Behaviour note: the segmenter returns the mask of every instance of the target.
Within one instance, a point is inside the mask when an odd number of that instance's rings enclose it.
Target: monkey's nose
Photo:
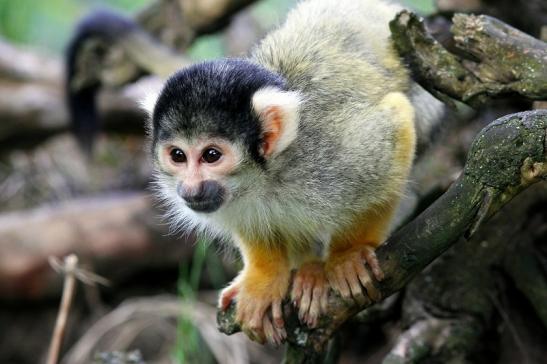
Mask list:
[[[195,186],[188,186],[181,183],[177,187],[177,192],[181,198],[190,203],[202,201],[205,197],[203,185],[205,183],[200,183]]]
[[[196,186],[186,186],[182,183],[177,186],[177,192],[181,198],[185,201],[187,206],[193,210],[200,212],[212,212],[218,209],[224,201],[225,191],[223,187],[216,181],[205,181]]]

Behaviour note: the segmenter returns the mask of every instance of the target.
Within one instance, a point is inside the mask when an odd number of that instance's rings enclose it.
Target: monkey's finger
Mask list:
[[[371,278],[370,274],[366,269],[362,263],[358,263],[360,264],[355,264],[356,268],[358,271],[358,276],[361,283],[365,288],[367,292],[368,297],[374,301],[380,301],[380,296],[378,291],[374,285]]]
[[[283,328],[284,326],[283,314],[282,309],[282,300],[278,299],[279,300],[274,300],[272,304],[272,315],[273,323],[276,328]]]
[[[342,297],[347,299],[351,297],[350,290],[347,282],[345,276],[344,270],[342,266],[338,266],[334,269],[336,270],[336,275],[337,281],[339,285],[339,292],[342,296]]]
[[[340,292],[340,285],[335,271],[333,270],[327,273],[327,281],[328,281],[331,288],[333,290],[338,293]]]
[[[264,331],[263,326],[263,316],[259,314],[255,310],[255,313],[253,313],[252,317],[248,324],[248,327],[256,341],[261,342],[259,343],[264,343],[265,339]]]
[[[362,251],[362,255],[365,260],[370,267],[375,277],[378,281],[382,281],[384,278],[384,274],[380,266],[379,262],[375,253],[374,248],[366,246],[364,250]]]
[[[298,274],[294,277],[293,286],[291,292],[291,299],[293,303],[293,304],[298,305],[302,295],[302,287],[303,281],[302,277]]]
[[[273,344],[277,346],[280,342],[282,338],[278,337],[277,333],[272,324],[272,323],[267,315],[263,316],[263,321],[262,325],[264,334],[266,341]]]
[[[329,291],[328,287],[325,287],[322,293],[320,305],[321,305],[321,312],[323,313],[327,312],[328,308],[328,297]]]
[[[263,301],[260,301],[255,303],[249,302],[247,308],[248,313],[246,318],[248,327],[253,330],[262,330],[262,320],[268,307]]]
[[[365,299],[362,288],[357,275],[356,271],[354,267],[353,261],[349,261],[344,264],[345,276],[349,286],[351,294],[355,301],[361,304],[365,304]]]
[[[277,336],[279,339],[279,343],[281,343],[285,340],[287,336],[286,331],[284,327],[278,328],[274,326],[274,330],[276,331]]]
[[[313,285],[311,281],[307,279],[304,283],[304,286],[302,298],[299,305],[299,317],[300,321],[304,321],[304,319],[308,313],[312,297],[312,291]]]
[[[313,289],[313,296],[309,310],[307,323],[310,328],[316,328],[318,319],[321,313],[321,298],[323,294],[324,287],[319,285]]]
[[[365,300],[365,304],[367,300],[368,301],[370,294],[370,290],[374,288],[371,278],[369,273],[362,262],[355,262],[354,264],[354,268],[357,273],[357,276],[360,282],[367,292],[367,296],[364,296]],[[373,299],[375,298],[371,297],[369,298]]]
[[[287,335],[286,333],[286,329],[284,327],[282,328],[273,328],[276,330],[277,334],[280,338],[280,342],[282,342],[286,339]]]
[[[329,284],[333,291],[335,291],[339,296],[343,297],[342,292],[341,294],[342,288],[342,283],[340,279],[336,268],[335,268],[328,277]]]
[[[331,289],[337,291],[337,284],[334,276],[331,272],[327,272],[326,276],[327,280],[328,283]]]

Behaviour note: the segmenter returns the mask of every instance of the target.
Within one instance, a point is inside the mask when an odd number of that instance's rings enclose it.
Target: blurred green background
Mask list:
[[[129,15],[146,6],[152,0],[0,0],[0,35],[12,42],[22,44],[28,44],[55,53],[61,53],[72,33],[73,28],[78,20],[93,10],[103,8],[110,8]],[[253,6],[252,15],[264,29],[270,28],[283,19],[284,14],[298,0],[262,0]],[[197,60],[217,57],[224,54],[223,45],[221,35],[209,35],[198,40],[189,51],[190,56]],[[422,13],[428,13],[433,11],[433,0],[406,0],[402,3]]]
[[[9,40],[19,43],[28,43],[59,52],[63,49],[70,36],[75,22],[93,9],[102,8],[112,8],[128,14],[146,5],[151,0],[0,0],[0,34]]]

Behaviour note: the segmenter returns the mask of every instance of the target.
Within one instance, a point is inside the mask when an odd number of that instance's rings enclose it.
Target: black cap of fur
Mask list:
[[[239,59],[225,59],[197,64],[179,71],[169,79],[160,95],[154,110],[153,119],[153,140],[154,144],[160,139],[168,139],[177,134],[189,138],[200,135],[207,135],[211,137],[220,137],[235,142],[240,141],[247,147],[252,158],[260,163],[265,162],[259,153],[261,129],[259,121],[252,109],[252,96],[258,90],[264,87],[276,87],[280,89],[285,89],[285,81],[281,76],[247,60]]]

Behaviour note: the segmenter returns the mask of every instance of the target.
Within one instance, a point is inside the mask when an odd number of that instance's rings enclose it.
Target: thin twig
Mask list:
[[[78,259],[76,255],[72,254],[65,257],[62,263],[57,257],[49,257],[49,264],[56,272],[64,274],[65,277],[61,302],[49,350],[47,364],[57,364],[60,351],[65,332],[68,315],[74,294],[76,285],[76,280],[80,280],[85,284],[92,286],[99,284],[106,286],[111,285],[107,279],[96,274],[78,267]]]
[[[76,285],[76,278],[75,274],[77,269],[78,259],[76,255],[72,254],[64,258],[64,265],[61,267],[65,274],[62,297],[60,306],[50,346],[47,360],[47,364],[54,364],[58,363],[59,354],[65,332],[68,315],[74,294]],[[52,259],[50,261],[54,267],[58,264]]]

